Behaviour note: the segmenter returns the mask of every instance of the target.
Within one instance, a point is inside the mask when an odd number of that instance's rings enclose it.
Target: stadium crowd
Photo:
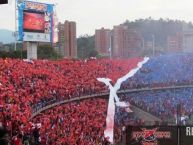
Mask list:
[[[181,107],[181,114],[184,115],[190,116],[193,115],[193,105],[192,107],[193,101],[193,88],[182,88],[180,89],[172,89],[164,90],[150,91],[146,91],[138,92],[122,95],[121,98],[122,99],[131,103],[146,111],[151,113],[163,120],[174,119],[175,119],[177,112],[177,107],[180,103]]]
[[[107,108],[107,101],[103,99],[90,99],[84,101],[66,104],[61,106],[56,107],[50,110],[48,110],[39,115],[33,119],[34,124],[35,123],[42,123],[42,127],[40,129],[40,136],[44,137],[43,138],[42,142],[43,141],[50,145],[74,144],[81,145],[99,145],[99,144],[103,145],[107,143],[105,139],[103,134],[104,134],[106,114]],[[117,134],[115,138],[117,138],[114,140],[118,141],[120,136],[120,135]],[[120,131],[116,129],[116,133],[120,133]]]
[[[171,89],[163,90],[151,91],[151,88],[161,87],[190,86],[193,85],[193,54],[182,54],[163,55],[151,58],[134,76],[123,83],[121,89],[145,88],[149,88],[149,91],[141,91],[132,93],[128,93],[121,96],[122,99],[131,103],[141,108],[142,109],[155,115],[164,121],[172,119],[175,120],[177,112],[177,107],[179,104],[182,106],[181,115],[189,116],[190,119],[193,114],[193,106],[192,108],[193,100],[193,93],[192,95],[193,89],[191,88]]]
[[[150,87],[148,88],[157,87],[162,87],[180,85],[189,85],[193,83],[193,54],[189,53],[190,54],[183,53],[185,54],[176,54],[164,55],[153,57],[145,64],[144,65],[134,76],[127,81],[123,83],[122,88],[123,89],[135,88],[139,88]]]
[[[86,144],[107,144],[106,140],[103,136],[107,108],[107,104],[106,100],[100,99],[92,99],[64,104],[50,109],[43,112],[31,120],[29,120],[34,110],[38,110],[42,107],[56,102],[93,94],[99,94],[104,92],[108,92],[108,88],[102,83],[98,82],[96,78],[108,78],[112,79],[112,86],[117,79],[126,74],[143,59],[137,58],[132,59],[115,60],[103,59],[99,59],[77,60],[67,59],[60,61],[54,61],[40,60],[34,61],[11,59],[0,59],[0,126],[5,125],[12,135],[12,142],[16,145],[28,144],[43,145],[51,145]],[[175,55],[165,55],[152,58],[131,78],[126,81],[122,84],[121,89],[128,89],[148,87],[148,88],[181,85],[191,85],[193,81],[193,56],[190,54],[177,54]],[[121,100],[127,101],[157,116],[163,120],[174,117],[176,113],[177,105],[182,104],[183,108],[182,112],[187,115],[192,115],[193,111],[192,105],[193,103],[193,88],[184,88],[182,89],[173,89],[154,91],[145,91],[125,94],[121,96]],[[116,108],[116,113],[115,120],[118,125],[135,124],[143,124],[143,120],[128,115],[125,111],[120,108]],[[120,128],[116,128],[115,135],[116,141],[120,141],[121,133]]]
[[[73,60],[51,61],[43,60],[31,61],[12,59],[0,59],[0,123],[6,126],[11,133],[13,141],[15,145],[21,145],[21,139],[25,141],[29,136],[28,132],[33,133],[35,144],[40,140],[36,138],[39,136],[39,131],[34,123],[29,121],[32,114],[33,110],[54,102],[92,94],[107,91],[108,88],[99,82],[98,82],[96,78],[101,77],[107,77],[111,78],[113,84],[119,78],[129,72],[130,69],[136,66],[141,59],[135,58],[134,59],[124,60],[115,60],[103,59],[97,60],[93,59],[85,60]],[[90,106],[90,108],[85,110],[83,106],[89,104],[89,103],[82,103],[78,110],[82,109],[82,116],[86,114],[92,118],[85,118],[85,122],[92,120],[93,116],[92,107],[96,110],[96,106]],[[41,117],[43,120],[56,118],[59,116],[49,116],[49,113],[53,115],[58,113],[62,108],[59,107],[47,113]],[[99,129],[102,121],[100,123],[96,121],[97,129],[90,126],[85,129],[92,130],[96,134],[101,135],[102,130]],[[99,111],[103,112],[104,104],[97,103]],[[82,123],[82,119],[78,119],[81,115],[74,119],[77,125]],[[46,129],[46,125],[43,124],[40,131],[44,131],[48,132],[49,129]],[[104,117],[104,113],[99,114],[99,119],[105,121]],[[102,142],[96,138],[91,138],[93,142]],[[73,112],[67,114],[63,114],[63,116],[72,116]],[[89,134],[86,131],[80,136],[84,136]],[[71,140],[75,134],[71,134],[71,137],[66,137]],[[54,135],[56,132],[50,132],[50,135]],[[91,104],[96,102],[93,99],[90,103]],[[75,137],[75,141],[81,138],[79,137]],[[51,125],[52,129],[54,124],[52,121]],[[71,106],[65,108],[69,110]],[[91,132],[90,136],[95,135]],[[67,122],[68,125],[73,122]],[[60,141],[59,139],[55,138],[55,140]],[[77,126],[71,130],[75,130]],[[52,145],[51,141],[47,141]],[[83,140],[81,144],[85,144]],[[55,124],[58,124],[56,120]],[[57,129],[56,129],[58,131],[62,131]],[[96,129],[96,132],[93,130]]]

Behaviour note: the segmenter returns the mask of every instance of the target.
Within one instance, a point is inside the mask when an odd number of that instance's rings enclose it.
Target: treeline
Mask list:
[[[177,33],[179,34],[183,32],[183,27],[193,27],[192,23],[191,22],[187,23],[188,22],[178,20],[164,19],[154,20],[150,17],[146,19],[140,19],[133,21],[127,21],[123,23],[125,25],[129,27],[127,28],[131,28],[137,30],[142,36],[145,41],[152,41],[152,35],[154,35],[155,39],[155,45],[159,47],[166,48],[167,48],[167,37],[176,35]]]
[[[77,50],[78,58],[85,58],[94,57],[98,56],[98,52],[96,51],[95,46],[94,36],[86,35],[82,36],[77,39]]]
[[[0,58],[27,58],[27,51],[21,51],[23,52],[16,50],[18,51],[0,51]]]
[[[154,36],[155,40],[155,46],[163,49],[162,53],[167,47],[167,38],[168,36],[172,36],[178,34],[182,34],[184,26],[186,27],[193,28],[193,24],[191,22],[187,23],[188,22],[178,20],[164,19],[154,20],[150,17],[151,18],[144,19],[140,19],[133,21],[128,21],[128,20],[123,23],[121,23],[125,25],[129,28],[134,29],[140,33],[144,40],[145,41],[152,41],[152,36]],[[78,58],[99,57],[100,57],[95,47],[95,43],[94,36],[88,35],[83,35],[85,36],[80,36],[77,40],[77,48]],[[44,45],[38,47],[38,58],[41,59],[60,59],[61,57],[56,52],[50,45]],[[20,57],[26,58],[26,52],[24,51],[21,53],[22,44],[18,44],[17,47],[16,51],[14,51],[14,44],[11,44],[6,46],[9,50],[9,52],[4,52],[0,51],[0,57],[22,58]],[[151,50],[146,50],[148,55],[150,52],[151,54]]]
[[[134,21],[130,21],[128,20],[123,23],[121,23],[125,25],[129,28],[137,30],[141,35],[143,37],[144,41],[152,41],[153,37],[152,39],[153,35],[155,39],[155,46],[163,49],[163,50],[167,48],[167,37],[170,36],[176,35],[177,33],[179,34],[183,32],[183,28],[184,26],[186,27],[193,28],[193,24],[191,22],[187,22],[178,20],[164,19],[160,18],[159,20],[154,20],[150,17],[146,19],[139,19]],[[96,51],[94,44],[94,36],[85,35],[78,38],[78,53],[80,58],[83,57],[88,57],[91,51]]]
[[[38,55],[38,59],[53,59],[51,60],[61,59],[61,56],[58,54],[56,52],[52,46],[48,45],[40,45],[42,46],[38,46],[37,55]],[[15,50],[12,47],[10,51],[8,50],[5,51],[5,50],[0,51],[0,58],[18,58],[23,59],[27,58],[27,53],[26,49],[25,51],[22,51],[22,47],[20,44],[20,47]]]
[[[39,47],[38,45],[37,56],[38,54],[38,59],[50,59],[54,60],[61,59],[61,57],[55,50],[52,46],[48,45],[40,45]]]

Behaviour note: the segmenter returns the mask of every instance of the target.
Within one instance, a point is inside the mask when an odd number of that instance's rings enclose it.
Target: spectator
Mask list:
[[[11,140],[9,134],[9,133],[4,127],[0,127],[0,145],[11,145]]]

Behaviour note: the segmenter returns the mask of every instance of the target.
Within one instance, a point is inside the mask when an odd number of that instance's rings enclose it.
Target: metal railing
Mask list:
[[[32,116],[29,118],[31,119],[33,118],[43,111],[45,111],[46,110],[62,104],[69,103],[71,102],[83,100],[91,98],[102,97],[106,97],[110,94],[108,93],[110,92],[107,91],[103,92],[95,94],[89,94],[84,96],[78,97],[73,97],[70,99],[58,99],[54,98],[53,100],[50,100],[46,102],[45,101],[37,103],[33,109],[32,110]],[[189,88],[193,88],[193,85],[185,85],[181,86],[174,86],[166,87],[162,87],[148,88],[150,87],[138,89],[133,89],[121,90],[117,92],[118,94],[129,93],[139,92],[148,91],[165,90],[172,89],[176,89]]]

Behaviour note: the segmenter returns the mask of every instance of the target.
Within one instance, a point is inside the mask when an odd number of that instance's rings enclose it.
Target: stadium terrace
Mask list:
[[[105,121],[107,113],[108,98],[100,95],[109,92],[108,88],[103,84],[97,81],[97,78],[111,78],[113,84],[121,77],[129,72],[132,68],[136,67],[137,63],[143,59],[139,58],[133,58],[131,59],[117,59],[113,60],[107,59],[99,59],[77,60],[68,59],[60,61],[50,61],[44,60],[26,61],[15,59],[0,59],[0,99],[1,105],[0,122],[8,128],[12,135],[13,139],[13,144],[19,144],[26,142],[31,144],[46,145],[57,145],[78,144],[86,145],[101,144],[108,144],[108,138],[104,138]],[[181,114],[188,116],[189,120],[187,123],[191,124],[193,100],[192,88],[193,68],[193,55],[189,54],[177,54],[173,55],[165,55],[151,58],[134,76],[123,83],[120,90],[126,93],[118,93],[121,100],[128,102],[137,107],[161,119],[160,123],[171,123],[175,124],[175,116],[177,112],[176,108],[178,104],[182,104]],[[117,145],[121,141],[124,133],[122,129],[127,125],[141,125],[146,124],[144,120],[126,112],[124,108],[116,107],[114,140]],[[140,91],[127,92],[127,91],[138,90]],[[38,111],[49,106],[49,107],[39,112]],[[88,98],[95,94],[96,97]],[[83,99],[79,99],[85,96],[89,96]],[[38,114],[33,116],[34,112]],[[156,125],[156,122],[151,123]]]

